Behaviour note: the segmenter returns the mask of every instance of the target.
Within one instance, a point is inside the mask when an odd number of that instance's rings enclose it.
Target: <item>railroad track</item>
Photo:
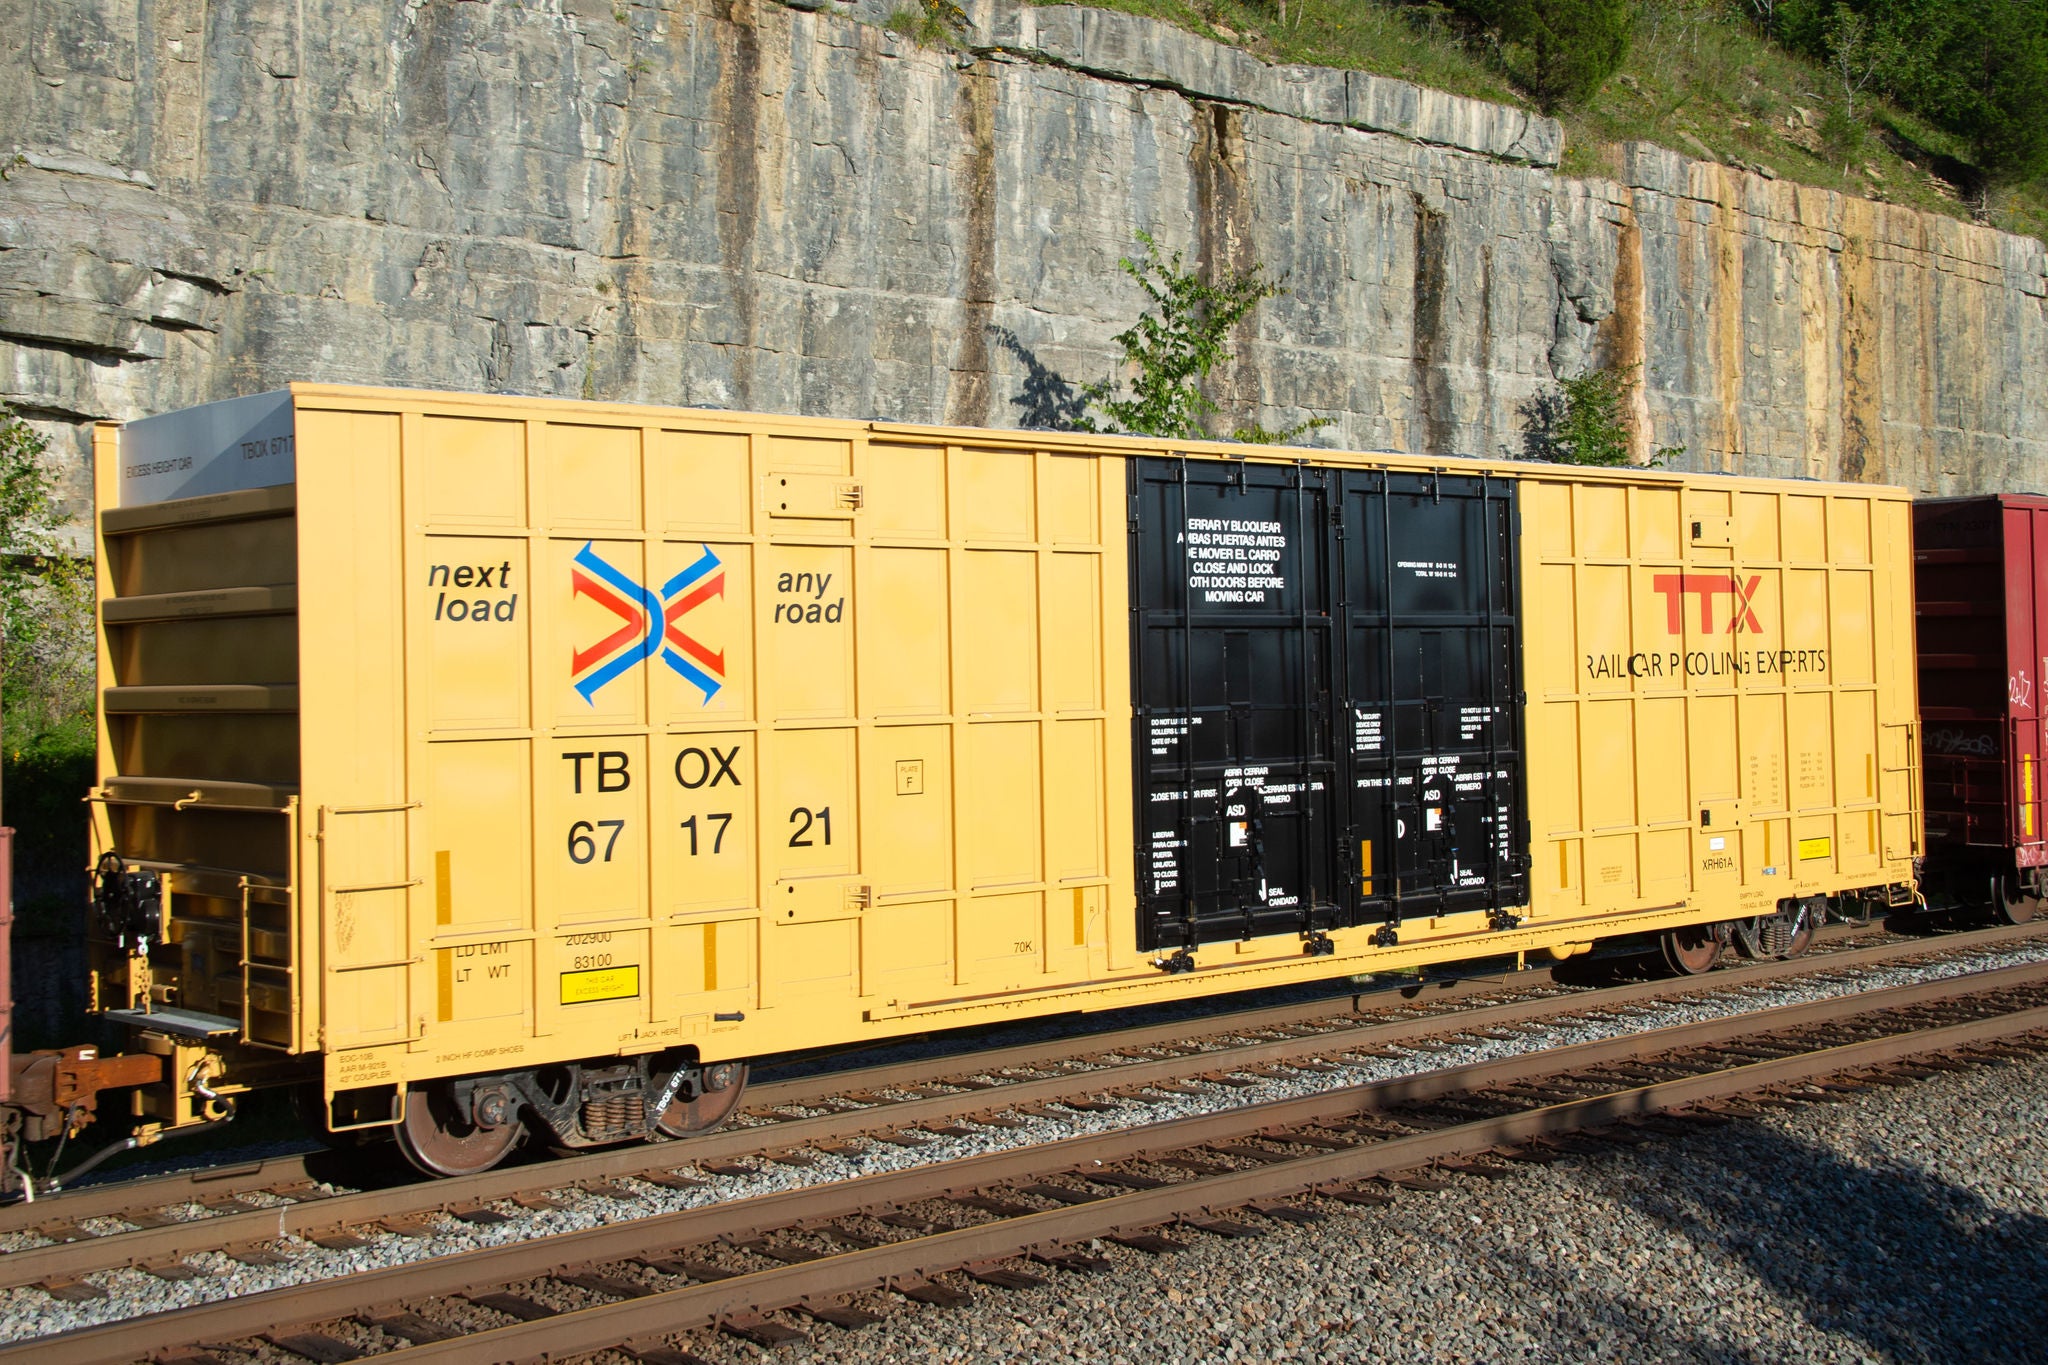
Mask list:
[[[4,1211],[52,1242],[0,1256],[0,1289],[38,1285],[62,1299],[105,1297],[89,1276],[133,1267],[167,1280],[196,1278],[193,1258],[215,1253],[247,1266],[273,1266],[294,1253],[281,1239],[346,1250],[383,1235],[419,1236],[441,1219],[476,1225],[501,1221],[507,1203],[547,1201],[549,1191],[580,1190],[626,1201],[778,1167],[796,1169],[865,1141],[904,1146],[1016,1125],[1019,1113],[1071,1117],[1093,1110],[1145,1106],[1197,1086],[1248,1087],[1257,1077],[1336,1071],[1364,1056],[1388,1057],[1455,1035],[1502,1038],[1516,1030],[1577,1019],[1616,1024],[1602,1015],[1677,997],[1751,990],[1791,979],[1847,973],[1925,958],[1971,958],[2048,934],[2046,925],[1859,945],[1846,935],[1806,958],[1727,969],[1704,977],[1562,992],[1548,982],[1512,979],[1523,999],[1470,1004],[1474,990],[1503,994],[1500,981],[1481,981],[1369,1015],[1345,1012],[1345,1002],[1313,1001],[1204,1020],[1205,1037],[1188,1039],[1186,1024],[1156,1026],[962,1056],[947,1066],[926,1060],[762,1085],[747,1109],[751,1123],[676,1142],[620,1148],[567,1160],[510,1167],[469,1177],[334,1195],[308,1178],[301,1162],[283,1161],[71,1194]]]
[[[1498,974],[1440,979],[1179,1021],[1088,1033],[1082,1036],[820,1073],[752,1085],[734,1124],[773,1122],[788,1106],[821,1106],[854,1094],[870,1096],[868,1103],[888,1103],[891,1088],[932,1084],[934,1076],[1033,1070],[1085,1064],[1088,1058],[1157,1046],[1219,1046],[1213,1039],[1332,1020],[1332,1026],[1357,1023],[1359,1018],[1423,1018],[1462,1008],[1475,996],[1516,999],[1568,991],[1577,999],[1598,988],[1561,986],[1548,966]],[[311,1153],[214,1164],[126,1181],[106,1180],[35,1200],[0,1206],[0,1236],[49,1229],[58,1242],[93,1235],[82,1228],[93,1221],[156,1223],[168,1208],[187,1206],[197,1215],[237,1211],[232,1205],[253,1198],[267,1204],[326,1197],[313,1165],[332,1154]],[[1924,937],[1892,933],[1875,924],[1834,924],[1820,930],[1812,953],[1796,962],[1730,965],[1706,977],[1644,983],[1622,988],[1624,1000],[1651,999],[1812,973],[1834,966],[1834,956],[1867,941],[1908,955],[1993,948],[2048,932],[2048,923]],[[550,1166],[562,1184],[616,1175],[605,1155],[559,1159]],[[452,1189],[457,1182],[443,1181],[434,1188]]]
[[[1391,1183],[1438,1187],[1447,1171],[1486,1175],[1595,1141],[1629,1143],[1727,1120],[1707,1107],[1745,1096],[1830,1098],[1990,1059],[2048,1050],[2048,960],[1663,1028],[994,1153],[621,1223],[151,1316],[0,1351],[0,1361],[35,1356],[39,1365],[94,1365],[204,1341],[203,1359],[336,1361],[396,1352],[408,1361],[549,1359],[613,1348],[658,1365],[686,1363],[696,1334],[721,1330],[769,1345],[801,1335],[805,1321],[856,1327],[875,1315],[844,1300],[880,1289],[936,1305],[960,1300],[971,1283],[1020,1288],[1054,1273],[1102,1268],[1097,1238],[1164,1255],[1196,1236],[1254,1236],[1264,1220],[1316,1221],[1329,1202],[1384,1203]]]

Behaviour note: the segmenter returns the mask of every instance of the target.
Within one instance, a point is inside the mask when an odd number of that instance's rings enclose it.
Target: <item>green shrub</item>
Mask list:
[[[1782,44],[1826,66],[1850,102],[1866,86],[1889,97],[1901,108],[1966,141],[1975,167],[1988,183],[2010,185],[2048,176],[2048,0],[1780,0],[1764,26]]]
[[[87,853],[85,796],[94,779],[92,571],[90,563],[67,554],[54,489],[56,476],[43,438],[15,415],[0,407],[0,669],[0,758],[0,815],[16,829],[15,870],[17,912],[27,932],[54,932],[76,913]]]
[[[93,580],[90,562],[70,555],[63,539],[64,519],[55,497],[56,472],[42,436],[15,415],[0,406],[0,671],[0,720],[8,734],[59,726],[91,710],[93,694]]]
[[[971,25],[971,20],[962,7],[953,0],[920,0],[917,10],[898,10],[890,15],[884,26],[889,31],[908,38],[924,47],[949,48],[957,47]]]
[[[2008,185],[2048,177],[2048,0],[2008,0],[1979,6],[1981,23],[1965,34],[1956,51],[1957,72],[1965,88],[1951,113],[1958,131],[1970,141],[1976,163],[1991,183]]]
[[[1594,96],[1625,60],[1637,17],[1637,0],[1465,0],[1462,8],[1497,33],[1503,45],[1502,56],[1510,77],[1548,113],[1584,104]]]
[[[1831,162],[1846,168],[1865,155],[1869,140],[1866,126],[1851,113],[1845,103],[1831,103],[1825,111],[1818,132],[1821,148]]]
[[[1287,294],[1286,284],[1266,279],[1258,263],[1215,286],[1184,269],[1182,252],[1164,258],[1149,232],[1135,234],[1147,251],[1143,260],[1122,259],[1119,266],[1138,283],[1153,303],[1134,324],[1113,338],[1133,374],[1130,398],[1119,397],[1125,381],[1114,376],[1084,389],[1084,399],[1110,422],[1109,430],[1174,439],[1197,440],[1214,439],[1204,421],[1221,410],[1199,387],[1212,368],[1233,358],[1224,345],[1229,332],[1264,299]],[[1331,419],[1314,419],[1277,432],[1255,425],[1235,429],[1230,439],[1255,444],[1286,443],[1328,424]],[[1082,419],[1079,429],[1100,430],[1091,419]]]
[[[1630,464],[1631,429],[1623,406],[1639,366],[1591,369],[1577,376],[1560,379],[1556,390],[1536,395],[1521,406],[1525,434],[1520,458],[1590,466],[1612,467]],[[1683,454],[1683,447],[1660,448],[1648,464],[1656,467]]]
[[[1566,459],[1572,463],[1595,466],[1615,466],[1628,464],[1629,430],[1622,416],[1626,374],[1612,369],[1599,369],[1559,381],[1565,399],[1565,418],[1560,435]]]

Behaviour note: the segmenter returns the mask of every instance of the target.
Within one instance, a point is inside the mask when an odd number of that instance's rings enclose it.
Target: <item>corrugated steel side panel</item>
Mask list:
[[[1685,902],[1724,919],[1770,911],[1783,898],[1911,879],[1919,832],[1912,812],[1914,703],[1910,620],[1897,609],[1906,587],[1906,506],[1898,493],[1709,479],[1630,486],[1539,475],[1523,486],[1534,901],[1537,918]]]
[[[857,1034],[863,1021],[933,1003],[1047,989],[1134,963],[1107,928],[1112,886],[1128,896],[1130,857],[1120,460],[930,440],[872,439],[860,426],[624,409],[565,412],[384,396],[357,404],[300,398],[300,496],[323,510],[301,537],[307,620],[305,683],[309,859],[319,858],[325,932],[328,1047],[353,1049],[331,1079],[350,1085],[690,1042],[712,1054],[755,1054]]]

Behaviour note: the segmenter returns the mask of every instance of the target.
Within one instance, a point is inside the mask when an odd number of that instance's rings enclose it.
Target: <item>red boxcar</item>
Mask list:
[[[2030,918],[2038,908],[2048,856],[2041,769],[2044,711],[2040,694],[2048,669],[2048,496],[2001,495],[1920,501],[1914,509],[1919,681],[1924,762],[1927,880],[1931,889],[1992,909],[2010,921]]]

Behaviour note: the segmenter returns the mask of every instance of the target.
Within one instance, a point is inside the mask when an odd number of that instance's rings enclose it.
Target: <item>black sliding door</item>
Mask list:
[[[1522,816],[1516,695],[1511,486],[1503,481],[1230,462],[1143,459],[1131,461],[1132,591],[1140,946],[1148,950],[1397,919],[1402,915],[1521,903],[1518,850]]]

